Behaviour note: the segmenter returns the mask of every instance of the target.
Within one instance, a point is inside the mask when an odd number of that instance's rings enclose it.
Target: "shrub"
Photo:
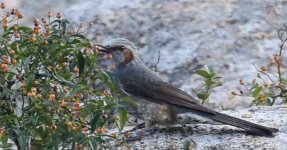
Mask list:
[[[281,42],[281,44],[278,50],[278,53],[271,56],[269,61],[267,65],[265,66],[261,66],[260,69],[255,66],[258,72],[255,78],[250,82],[245,82],[242,78],[239,82],[239,84],[244,87],[238,92],[236,91],[232,91],[231,95],[240,96],[245,96],[252,97],[253,99],[252,104],[259,105],[265,105],[270,106],[274,105],[277,100],[278,104],[287,102],[287,78],[285,77],[286,73],[286,66],[285,64],[286,60],[286,56],[284,56],[283,51],[284,46],[287,40],[287,32],[285,29],[281,29],[279,30],[278,31],[278,36]]]
[[[0,148],[8,148],[12,145],[7,140],[12,139],[16,144],[19,149],[27,149],[31,146],[37,149],[58,149],[59,147],[71,149],[82,149],[85,147],[90,147],[96,149],[104,146],[105,141],[113,136],[107,135],[108,128],[116,126],[121,129],[123,128],[127,119],[127,112],[124,106],[118,103],[122,100],[117,100],[115,95],[110,95],[111,91],[106,89],[116,90],[115,86],[104,71],[100,67],[98,62],[100,58],[97,48],[90,43],[81,32],[83,25],[79,25],[79,30],[75,32],[70,32],[67,30],[68,20],[62,18],[61,13],[57,13],[54,20],[50,11],[45,19],[34,19],[34,28],[20,25],[19,21],[25,16],[19,11],[14,8],[11,12],[4,15],[1,21],[2,29],[0,40],[0,106]],[[3,2],[0,7],[5,10],[5,5]],[[109,88],[98,88],[100,84]],[[118,113],[120,114],[120,118],[114,116]],[[89,22],[89,27],[93,24]]]

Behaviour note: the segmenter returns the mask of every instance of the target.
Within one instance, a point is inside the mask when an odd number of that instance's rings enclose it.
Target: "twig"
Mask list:
[[[160,60],[160,49],[158,52],[158,56],[156,64],[155,63],[154,68],[155,72],[157,72],[157,65],[159,64]]]

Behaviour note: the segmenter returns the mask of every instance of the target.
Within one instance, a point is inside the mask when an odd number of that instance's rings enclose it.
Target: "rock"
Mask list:
[[[230,111],[222,112],[236,117],[242,116],[244,114],[252,113],[252,117],[243,119],[266,126],[278,128],[279,132],[273,137],[269,137],[255,136],[246,134],[237,128],[226,125],[217,125],[203,124],[193,125],[179,126],[168,129],[164,128],[157,129],[154,133],[150,135],[145,137],[141,140],[134,141],[125,144],[131,146],[134,150],[138,149],[139,150],[143,149],[147,150],[160,149],[183,149],[184,145],[189,141],[195,145],[190,149],[203,150],[207,149],[222,150],[255,149],[255,150],[268,149],[285,149],[287,146],[287,118],[286,114],[287,108],[283,106],[276,106],[272,107],[253,107],[248,109],[244,109],[239,111]],[[117,147],[118,150],[126,146],[121,147]],[[256,110],[251,112],[250,113],[250,109]]]
[[[141,56],[146,64],[152,68],[156,64],[159,50],[161,58],[157,68],[162,75],[168,77],[172,83],[189,93],[194,94],[191,90],[203,85],[200,78],[192,73],[192,69],[197,66],[207,65],[213,67],[216,72],[222,77],[223,86],[217,88],[212,92],[210,100],[210,106],[219,109],[223,106],[224,108],[231,109],[248,107],[252,99],[248,98],[235,98],[231,96],[230,92],[235,89],[239,88],[238,80],[243,79],[251,82],[256,76],[257,72],[255,66],[259,67],[267,65],[269,58],[277,53],[281,42],[277,36],[277,30],[285,25],[287,13],[285,10],[286,2],[280,0],[274,1],[267,0],[243,2],[239,0],[204,1],[192,0],[155,0],[151,1],[139,0],[117,0],[119,1],[107,0],[103,1],[99,0],[83,0],[79,2],[75,0],[64,0],[57,2],[41,2],[41,6],[37,0],[20,0],[16,3],[24,13],[31,18],[25,17],[30,24],[35,17],[41,18],[49,11],[55,12],[62,11],[64,17],[70,19],[73,24],[86,23],[94,20],[95,26],[87,32],[88,36],[96,42],[100,43],[104,40],[109,38],[120,37],[128,38],[140,48]],[[198,62],[194,63],[195,58]]]

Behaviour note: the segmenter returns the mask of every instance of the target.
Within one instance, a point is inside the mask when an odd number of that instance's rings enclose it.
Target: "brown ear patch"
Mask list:
[[[125,50],[124,53],[124,60],[121,64],[121,65],[125,65],[129,63],[133,60],[134,60],[134,56],[131,50]]]

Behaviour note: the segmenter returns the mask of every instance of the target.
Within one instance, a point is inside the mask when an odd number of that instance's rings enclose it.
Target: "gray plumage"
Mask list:
[[[155,115],[159,115],[155,119],[159,120],[164,119],[166,124],[171,124],[176,123],[176,115],[182,113],[186,112],[195,113],[202,116],[213,120],[214,121],[238,127],[243,129],[247,132],[259,135],[268,136],[273,136],[273,133],[279,131],[276,129],[263,126],[217,112],[198,103],[195,99],[185,92],[177,88],[166,82],[156,73],[147,67],[141,60],[138,54],[137,48],[133,43],[126,39],[121,38],[117,38],[105,42],[103,46],[105,47],[104,52],[111,53],[116,66],[115,71],[111,75],[117,82],[119,86],[122,91],[130,96],[135,97],[139,99],[144,99],[150,103],[155,105],[150,109],[144,111],[154,111],[157,113],[149,113]],[[165,113],[156,112],[161,110]]]

